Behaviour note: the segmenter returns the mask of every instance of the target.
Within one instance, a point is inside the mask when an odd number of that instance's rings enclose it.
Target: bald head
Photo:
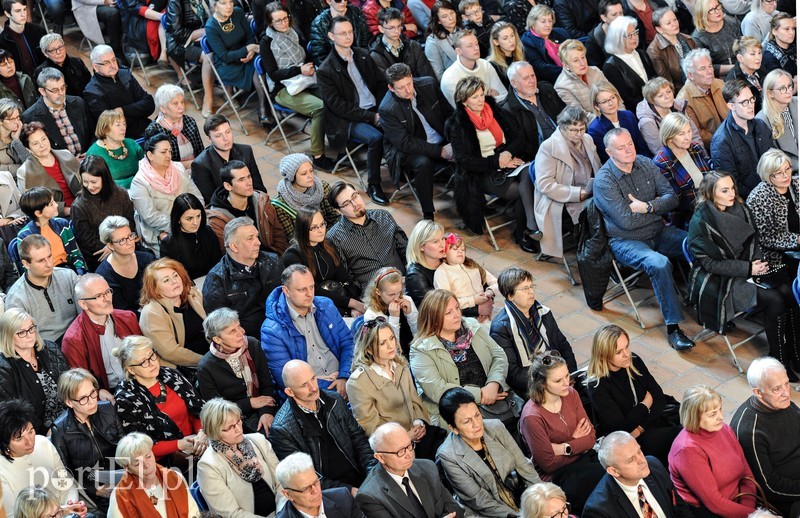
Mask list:
[[[319,397],[319,388],[316,376],[312,368],[307,362],[295,359],[286,363],[282,371],[282,379],[284,386],[284,391],[287,396],[295,401],[298,405],[307,409],[316,410]]]
[[[400,441],[408,439],[408,433],[400,424],[393,422],[389,422],[378,427],[369,438],[370,445],[374,451],[379,451],[386,450],[387,444],[397,442],[398,438]]]

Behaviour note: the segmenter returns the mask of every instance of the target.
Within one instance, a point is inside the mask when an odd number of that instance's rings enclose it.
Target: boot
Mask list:
[[[792,309],[776,318],[774,324],[767,320],[765,328],[770,350],[770,355],[778,360],[785,367],[789,381],[796,384],[800,380],[791,368],[791,360],[789,344],[786,339],[791,332],[789,331]]]
[[[785,332],[785,342],[791,369],[796,373],[800,373],[800,308],[794,307],[788,311],[788,321]]]

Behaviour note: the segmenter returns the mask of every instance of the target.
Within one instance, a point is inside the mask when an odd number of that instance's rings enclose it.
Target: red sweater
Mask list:
[[[533,460],[543,480],[549,481],[554,471],[577,460],[580,454],[586,452],[594,446],[596,439],[594,427],[588,435],[575,439],[572,435],[580,420],[587,417],[578,394],[571,386],[568,395],[562,398],[562,406],[560,415],[549,411],[530,400],[525,405],[521,414],[521,420],[520,427],[525,440],[531,451]],[[555,455],[552,448],[551,443],[569,443],[572,450],[572,456]]]
[[[165,403],[157,404],[157,408],[172,419],[184,435],[184,437],[196,434],[202,427],[199,417],[189,414],[185,401],[167,385],[167,395]],[[176,452],[178,449],[178,440],[165,440],[154,443],[153,450],[154,455],[158,459]],[[153,396],[158,397],[160,393],[160,388],[159,383],[156,383],[148,389]]]
[[[739,503],[732,501],[733,497],[740,492],[755,493],[755,485],[750,481],[742,480],[746,477],[754,478],[746,460],[742,449],[731,427],[724,423],[722,429],[716,432],[709,432],[701,429],[696,433],[691,433],[684,429],[678,435],[672,445],[668,458],[671,478],[680,496],[689,504],[696,507],[702,505],[714,514],[728,518],[746,518],[755,508],[755,498],[742,498]]]

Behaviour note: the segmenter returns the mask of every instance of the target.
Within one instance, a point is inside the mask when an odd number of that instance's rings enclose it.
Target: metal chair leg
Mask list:
[[[636,319],[642,329],[645,329],[645,326],[641,317],[638,311],[637,305],[633,300],[629,291],[626,284],[629,279],[625,279],[622,275],[616,261],[612,261],[612,265],[614,269],[618,279],[620,280],[620,284],[634,311]]]

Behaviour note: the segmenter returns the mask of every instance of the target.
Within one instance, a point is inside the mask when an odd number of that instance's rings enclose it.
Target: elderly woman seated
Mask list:
[[[228,516],[253,516],[274,517],[285,501],[283,488],[278,482],[276,474],[278,459],[266,437],[259,433],[244,433],[240,407],[230,401],[218,397],[207,401],[201,413],[201,421],[209,440],[210,446],[199,460],[197,482],[210,510]]]
[[[148,125],[143,136],[147,139],[158,134],[163,134],[167,136],[171,147],[171,161],[180,162],[188,171],[194,159],[203,151],[204,147],[198,127],[194,119],[185,113],[184,89],[179,86],[171,84],[163,84],[158,88],[153,97],[158,115],[156,119]]]
[[[647,82],[642,89],[643,99],[636,107],[636,116],[639,130],[653,156],[657,154],[663,145],[659,136],[659,131],[663,118],[674,112],[685,114],[687,99],[675,99],[675,88],[668,80],[662,77],[655,77]],[[690,124],[692,131],[692,141],[702,146],[703,144],[696,126],[690,119]]]
[[[526,458],[502,422],[492,419],[484,420],[472,393],[460,387],[454,387],[444,392],[438,406],[438,412],[451,431],[437,453],[437,459],[459,502],[477,516],[492,518],[505,518],[518,516],[520,502],[517,496],[525,487],[541,481],[530,460]]]
[[[95,131],[95,135],[98,140],[91,145],[85,155],[96,155],[102,157],[106,162],[111,173],[113,180],[121,187],[125,189],[129,188],[133,179],[139,168],[139,162],[145,155],[143,150],[135,140],[125,137],[127,126],[124,114],[114,110],[105,110],[100,114]]]
[[[550,482],[539,482],[528,487],[522,494],[520,508],[520,518],[577,518],[577,516],[570,513],[570,505],[563,490],[556,485]]]
[[[606,34],[605,51],[609,56],[603,66],[603,71],[608,80],[618,89],[622,102],[630,109],[634,109],[642,99],[642,88],[647,81],[657,75],[648,56],[643,50],[639,49],[639,31],[637,19],[629,16],[622,16],[615,19],[609,26]]]
[[[761,111],[757,113],[756,118],[765,122],[772,131],[772,136],[778,149],[782,150],[790,159],[793,173],[798,173],[798,135],[800,131],[800,118],[798,114],[798,98],[793,92],[795,85],[791,74],[781,69],[777,69],[768,73],[764,80],[762,92],[763,102]]]
[[[181,473],[158,464],[153,450],[154,446],[153,440],[143,433],[135,432],[127,435],[120,440],[116,449],[116,461],[126,472],[112,492],[108,514],[108,518],[143,518],[154,516],[169,518],[199,517],[200,513],[196,502],[190,493],[188,484]]]
[[[276,391],[259,340],[255,338],[246,336],[240,324],[238,313],[230,308],[220,308],[210,313],[204,321],[203,326],[206,340],[210,343],[210,351],[203,356],[198,365],[196,384],[201,396],[207,400],[220,397],[237,404],[239,411],[239,417],[247,434],[258,432],[267,434],[278,408]]]
[[[560,98],[569,106],[577,106],[588,112],[589,122],[595,117],[590,99],[591,84],[607,79],[603,72],[596,66],[589,66],[586,58],[587,50],[585,46],[581,41],[574,39],[565,40],[559,47],[558,54],[564,68],[555,82],[554,87]]]
[[[536,173],[534,195],[534,210],[538,226],[542,231],[541,249],[543,254],[555,257],[563,257],[563,228],[572,228],[577,222],[585,201],[592,196],[593,178],[602,164],[592,137],[586,133],[588,120],[583,109],[576,106],[568,106],[557,117],[558,130],[551,137],[542,143],[536,155],[535,164]]]

